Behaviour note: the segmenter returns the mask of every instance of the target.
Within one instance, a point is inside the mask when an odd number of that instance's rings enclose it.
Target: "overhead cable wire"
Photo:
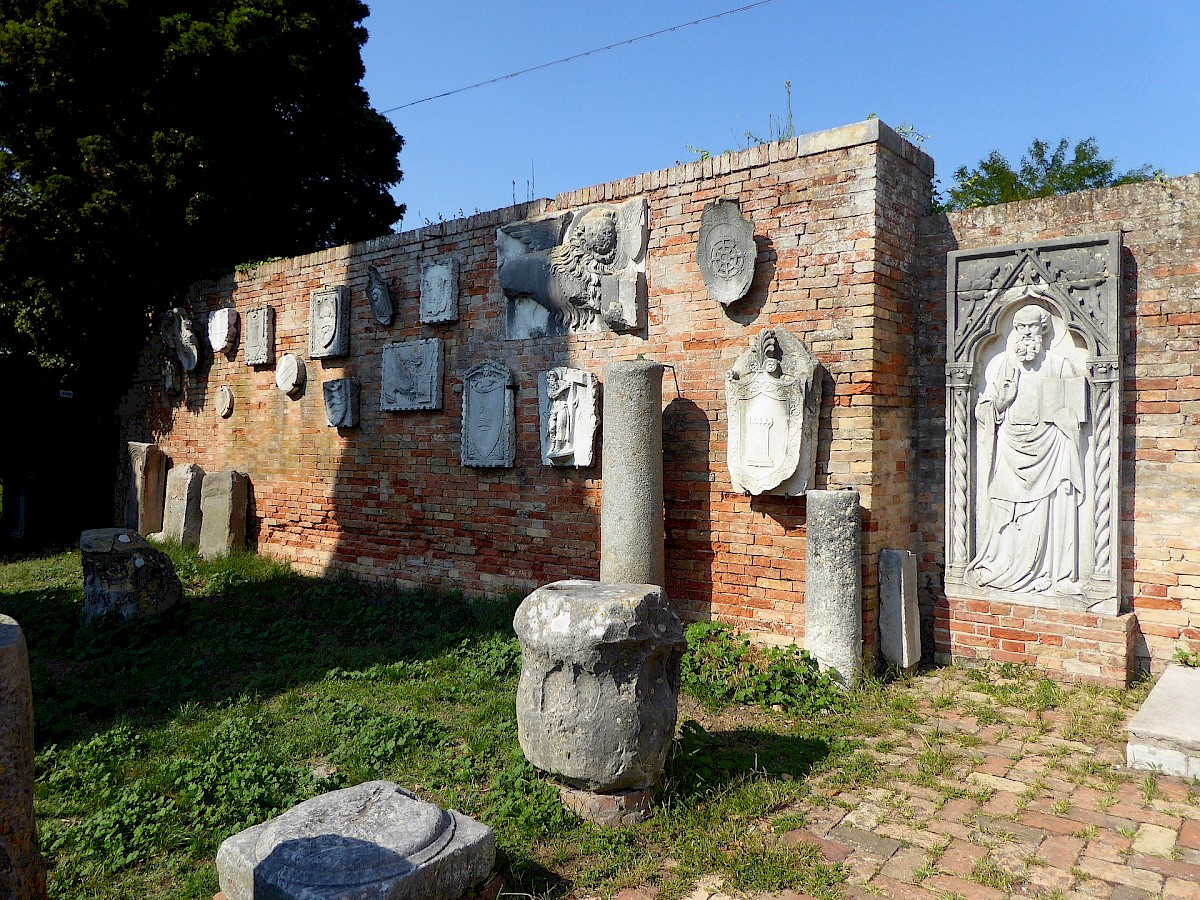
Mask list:
[[[758,0],[756,2],[635,37],[627,39],[521,70],[468,85],[383,110],[381,114],[387,114],[434,100],[443,98],[481,87],[486,86],[620,47],[629,45],[699,24],[743,12],[775,2],[777,0]]]

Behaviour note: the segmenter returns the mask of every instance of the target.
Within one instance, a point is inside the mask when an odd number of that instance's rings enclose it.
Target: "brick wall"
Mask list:
[[[1127,642],[1137,668],[1160,671],[1177,647],[1200,648],[1200,365],[1200,175],[1151,182],[926,218],[920,224],[921,254],[916,331],[918,393],[916,499],[920,532],[921,599],[926,638],[936,637],[938,654],[945,658],[1031,662],[1047,670],[1108,683],[1123,683]],[[955,250],[1118,231],[1123,232],[1122,301],[1122,617],[1070,614],[946,597],[942,589],[944,505],[946,253]]]
[[[686,619],[718,618],[772,641],[802,637],[806,510],[803,498],[749,497],[731,491],[727,467],[724,373],[760,329],[783,325],[809,344],[826,369],[819,433],[817,488],[853,485],[861,491],[864,522],[864,629],[868,655],[877,649],[877,552],[885,546],[917,547],[913,470],[915,435],[912,320],[919,216],[928,209],[932,161],[875,120],[564,194],[558,197],[259,267],[251,273],[193,287],[187,303],[199,323],[212,308],[232,304],[242,313],[266,302],[276,309],[276,356],[291,351],[306,359],[309,387],[295,402],[276,390],[271,369],[246,367],[240,348],[188,379],[185,399],[172,404],[163,394],[158,368],[161,344],[145,348],[141,375],[122,406],[123,439],[156,441],[175,462],[195,462],[208,471],[236,467],[252,476],[256,546],[313,573],[345,568],[362,576],[413,584],[437,583],[476,593],[521,591],[565,577],[594,578],[598,575],[600,464],[579,472],[545,467],[540,462],[536,378],[551,365],[570,365],[602,374],[607,362],[644,355],[670,365],[664,384],[664,451],[668,594]],[[505,301],[496,279],[496,226],[546,212],[637,196],[649,201],[648,328],[640,335],[593,334],[511,341],[504,340]],[[459,463],[461,375],[484,358],[503,361],[517,376],[518,452],[513,469],[465,469]],[[702,208],[721,197],[734,197],[754,224],[758,255],[752,292],[728,311],[707,296],[694,255]],[[446,366],[444,409],[436,412],[380,413],[380,348],[394,340],[443,337]],[[307,360],[309,293],[338,282],[352,288],[350,358]],[[460,260],[460,321],[446,325],[420,326],[417,309],[421,263],[451,253]],[[325,426],[320,382],[349,375],[362,381],[361,428],[340,433]],[[398,312],[392,327],[377,326],[365,298],[367,264],[377,265],[391,286]],[[217,417],[214,398],[220,385],[233,388],[236,409],[228,421]]]

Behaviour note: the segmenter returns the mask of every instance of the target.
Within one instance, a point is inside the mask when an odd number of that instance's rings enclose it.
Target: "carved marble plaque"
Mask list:
[[[599,381],[593,373],[564,367],[556,367],[539,375],[539,405],[541,424],[542,461],[545,465],[583,467],[592,465],[599,418]]]
[[[277,388],[292,398],[300,396],[303,392],[306,380],[306,370],[302,359],[297,354],[285,353],[280,359],[276,370],[275,377]]]
[[[274,360],[275,316],[273,306],[263,306],[249,310],[246,314],[245,359],[247,365],[255,366],[272,364]]]
[[[358,426],[359,398],[359,386],[356,379],[348,378],[326,380],[322,385],[323,391],[327,426],[339,428],[349,428]]]
[[[639,196],[619,204],[597,204],[543,218],[502,226],[497,233],[498,280],[508,301],[507,336],[511,339],[563,334],[569,332],[636,331],[645,325],[646,286],[645,278],[648,225],[646,200]]]
[[[379,325],[388,326],[393,322],[394,308],[390,290],[386,280],[375,266],[371,265],[367,269],[368,279],[367,296],[374,316]]]
[[[232,390],[227,386],[223,386],[219,388],[217,395],[216,408],[219,416],[223,418],[228,418],[232,415],[234,407],[234,396]]]
[[[441,338],[433,338],[392,343],[383,347],[380,408],[384,411],[428,410],[442,408],[443,355]]]
[[[725,307],[746,296],[753,280],[757,251],[754,239],[754,227],[752,222],[743,217],[735,200],[722,199],[709,204],[703,209],[697,247],[697,259],[705,285],[710,295]]]
[[[180,307],[175,307],[164,316],[162,328],[163,339],[169,349],[173,352],[185,372],[192,372],[197,368],[201,357],[201,346],[192,321],[186,310]]]
[[[312,292],[310,307],[310,333],[309,354],[312,359],[347,356],[349,352],[349,289],[344,286],[335,286]]]
[[[463,376],[463,395],[461,461],[464,466],[483,467],[511,467],[515,460],[515,415],[514,398],[515,382],[511,371],[503,365],[489,360],[476,365]]]
[[[822,391],[819,361],[805,344],[780,327],[761,331],[727,373],[725,381],[728,425],[727,458],[733,488],[748,494],[802,495],[814,486],[817,428]]]
[[[424,324],[458,321],[458,261],[454,259],[445,259],[425,264],[422,270],[420,301],[420,320]]]
[[[207,330],[209,345],[215,353],[225,353],[234,347],[237,339],[239,327],[239,316],[236,309],[228,308],[220,308],[209,313]]]
[[[1119,612],[1120,383],[1119,304],[1121,238],[1117,233],[949,253],[948,268],[946,539],[946,592],[951,595],[1112,614]]]

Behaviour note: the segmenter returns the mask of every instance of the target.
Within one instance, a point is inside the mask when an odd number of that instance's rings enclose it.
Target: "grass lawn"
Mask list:
[[[511,891],[542,897],[609,895],[626,886],[653,883],[664,900],[684,894],[702,875],[723,874],[728,888],[747,891],[792,888],[821,898],[838,896],[847,872],[823,861],[812,845],[785,846],[775,834],[800,826],[815,791],[866,788],[886,778],[879,742],[919,724],[920,714],[904,681],[841,695],[798,652],[752,650],[718,626],[690,627],[678,740],[668,764],[657,814],[645,824],[614,832],[584,823],[562,809],[554,788],[525,762],[517,743],[514,700],[521,655],[510,625],[519,597],[496,601],[305,577],[276,562],[249,554],[207,564],[181,548],[168,548],[185,587],[185,602],[159,618],[132,623],[79,621],[82,596],[78,551],[0,563],[0,610],[21,622],[31,653],[38,749],[37,810],[42,846],[51,866],[51,897],[211,897],[218,887],[213,858],[222,839],[316,794],[376,778],[390,779],[429,799],[480,819],[497,831],[498,867]],[[1029,717],[1059,706],[1078,710],[1082,740],[1090,729],[1112,728],[1084,692],[1072,693],[1025,672],[1012,671],[995,684],[981,676],[979,695],[994,698],[995,716]],[[932,745],[921,769],[935,787],[954,757]]]

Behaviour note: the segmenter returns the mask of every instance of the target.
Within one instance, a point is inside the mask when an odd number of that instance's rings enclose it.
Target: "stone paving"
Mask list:
[[[1174,777],[1130,771],[1124,767],[1124,724],[1136,710],[1099,691],[1076,698],[1076,705],[1043,710],[1003,706],[963,669],[942,669],[914,679],[908,688],[915,719],[867,740],[873,758],[882,763],[874,778],[850,780],[834,770],[812,778],[812,794],[797,808],[785,811],[803,817],[804,826],[774,834],[783,844],[813,843],[828,862],[841,864],[846,875],[845,898],[894,898],[898,900],[1002,900],[1009,897],[1035,897],[1049,900],[1141,899],[1200,900],[1200,785]],[[696,883],[686,900],[723,900],[747,896],[726,889],[718,875]],[[658,894],[651,886],[620,891],[618,900],[649,900]],[[755,894],[760,899],[797,900],[803,893]]]

